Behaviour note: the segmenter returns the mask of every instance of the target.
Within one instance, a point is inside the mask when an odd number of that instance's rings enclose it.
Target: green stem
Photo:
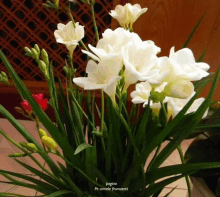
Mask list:
[[[192,192],[190,184],[189,176],[187,174],[185,177],[187,186],[188,188],[188,193],[189,197],[192,197]],[[182,163],[185,164],[185,160],[184,157],[182,150],[180,146],[177,147],[181,160]]]
[[[67,12],[73,24],[74,28],[76,27],[75,22],[71,13],[70,8],[70,4],[69,2]],[[87,51],[88,51],[88,49],[85,45],[83,41],[82,40],[80,41],[79,42],[83,48]]]
[[[104,112],[105,114],[104,109],[105,109],[104,106],[104,98],[105,100],[104,96],[104,92],[105,91],[101,90],[101,96],[102,102],[102,106],[101,111],[102,109],[101,114],[101,132],[103,135],[104,129]],[[107,154],[105,144],[104,139],[102,136],[101,141],[103,149],[105,156]]]
[[[156,151],[151,161],[148,166],[147,171],[148,172],[151,168],[160,150],[162,143],[160,143],[156,150]]]
[[[91,11],[93,22],[94,28],[95,30],[96,40],[99,41],[99,36],[98,29],[96,23],[94,9],[94,5],[91,5]]]

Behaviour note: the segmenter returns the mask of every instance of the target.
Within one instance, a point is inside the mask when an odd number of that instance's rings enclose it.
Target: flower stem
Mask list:
[[[104,105],[104,92],[105,91],[101,90],[102,107],[101,111],[102,109],[101,114],[101,132],[103,135],[104,129],[104,112],[105,114]],[[104,153],[106,156],[106,149],[104,139],[102,136],[101,142],[103,147]]]
[[[94,28],[95,30],[96,40],[99,41],[99,36],[98,29],[96,23],[94,9],[94,5],[91,5],[91,11],[93,22]]]
[[[69,16],[73,24],[74,28],[76,27],[75,22],[71,13],[70,8],[70,2],[68,5],[67,13]],[[83,48],[87,51],[88,51],[88,49],[85,45],[83,41],[82,40],[80,41],[79,42]]]
[[[185,176],[187,186],[188,188],[188,193],[189,197],[192,197],[192,192],[190,184],[190,180],[188,175]],[[185,164],[185,161],[184,156],[182,151],[181,146],[179,146],[177,147],[181,160],[182,163]]]

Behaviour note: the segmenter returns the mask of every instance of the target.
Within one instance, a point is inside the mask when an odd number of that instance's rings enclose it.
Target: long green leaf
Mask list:
[[[209,162],[206,162],[202,163],[184,164],[179,164],[170,166],[162,167],[158,169],[154,169],[146,173],[146,178],[147,184],[150,184],[161,178],[165,178],[164,177],[178,174],[182,174],[187,173],[191,171],[195,171],[203,169],[218,168],[220,168],[220,162],[212,162],[214,163]]]
[[[200,24],[204,18],[205,14],[204,13],[193,29],[186,41],[182,47],[183,48],[185,48],[188,44],[192,38],[194,34],[198,28]]]
[[[149,142],[145,149],[141,152],[140,156],[136,159],[128,171],[125,180],[123,184],[123,187],[127,187],[134,174],[138,169],[146,160],[149,155],[158,144],[166,138],[169,134],[179,123],[187,111],[194,101],[204,88],[205,84],[203,84],[203,85],[200,89],[190,100],[185,106],[177,115],[172,121],[172,122],[167,125],[164,129],[155,136],[153,137],[152,135],[152,139]]]
[[[16,119],[1,105],[0,106],[0,112],[3,116],[9,120],[9,121],[18,131],[28,142],[31,142],[35,144],[36,146],[40,151],[39,153],[42,157],[47,163],[51,169],[54,173],[55,175],[58,171],[58,169],[54,162],[51,159],[47,154],[43,153],[44,150],[33,137]]]
[[[24,179],[25,180],[29,181],[36,184],[37,185],[43,188],[48,189],[52,191],[54,190],[55,191],[58,189],[52,185],[51,185],[47,183],[34,178],[30,176],[25,175],[18,173],[13,172],[4,170],[0,170],[0,174],[3,173],[14,176],[20,178]]]
[[[58,191],[51,194],[46,197],[53,197],[62,196],[64,194],[74,193],[75,192],[64,190],[60,190],[62,191]]]
[[[168,185],[173,182],[187,175],[194,173],[196,171],[192,171],[188,174],[184,174],[169,178],[162,181],[154,184],[150,186],[146,189],[145,196],[148,197],[149,197],[159,191],[167,185]]]
[[[54,124],[45,113],[33,98],[31,94],[27,88],[25,86],[7,59],[1,50],[0,51],[0,57],[5,66],[10,74],[11,77],[24,98],[26,99],[31,106],[34,112],[39,119],[40,121],[51,135],[53,138],[59,145],[65,153],[68,158],[76,165],[80,168],[82,167],[80,164],[79,160],[75,159],[74,158],[73,154],[72,154],[74,151],[67,140],[66,139]],[[56,174],[58,169],[53,165],[49,163],[48,165],[51,167],[52,171]]]
[[[13,159],[25,168],[29,170],[31,172],[35,174],[43,179],[47,182],[59,188],[63,188],[66,187],[62,185],[62,182],[54,180],[53,178],[42,172],[22,162],[16,159]]]
[[[215,92],[218,82],[218,78],[220,70],[220,67],[219,67],[212,85],[209,93],[207,97],[195,113],[192,118],[188,118],[185,124],[180,124],[180,130],[178,131],[180,134],[180,136],[176,136],[160,153],[155,160],[153,165],[152,168],[158,168],[165,160],[189,134],[193,131],[200,121],[205,112],[209,106]]]

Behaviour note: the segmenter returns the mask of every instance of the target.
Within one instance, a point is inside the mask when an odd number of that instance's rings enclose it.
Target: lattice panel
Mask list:
[[[42,6],[45,1],[39,0],[0,0],[0,21],[1,19],[0,34],[1,40],[0,47],[11,63],[19,75],[21,79],[32,81],[44,81],[43,76],[37,65],[33,59],[24,55],[24,47],[33,47],[36,42],[40,48],[45,48],[53,62],[55,75],[56,76],[60,76],[63,83],[66,75],[63,73],[64,59],[67,58],[68,51],[64,45],[56,43],[54,36],[54,32],[57,28],[57,23],[63,23],[65,24],[70,20],[65,11],[60,11],[59,14]],[[83,3],[79,0],[77,0],[77,4],[71,6],[72,13],[75,20],[85,27],[85,31],[86,35],[83,39],[84,43],[87,45],[92,43],[94,39],[94,32],[90,8],[87,4]],[[110,28],[111,22],[111,17],[109,13],[112,8],[113,0],[96,0],[94,10],[95,8],[96,19],[100,34],[103,33],[106,28]],[[87,56],[81,52],[82,47],[78,46],[74,52],[73,58],[74,62],[74,66],[78,69],[77,74],[79,76],[84,76],[87,58]],[[67,8],[68,0],[60,0],[60,8],[64,10]],[[2,62],[0,65],[0,71],[5,70]],[[56,82],[57,78],[55,78]]]

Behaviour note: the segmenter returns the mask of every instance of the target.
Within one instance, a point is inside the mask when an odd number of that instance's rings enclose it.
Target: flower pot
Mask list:
[[[192,196],[195,197],[216,197],[216,196],[209,188],[205,182],[203,178],[194,177],[190,177],[191,180],[193,185],[192,190]]]

